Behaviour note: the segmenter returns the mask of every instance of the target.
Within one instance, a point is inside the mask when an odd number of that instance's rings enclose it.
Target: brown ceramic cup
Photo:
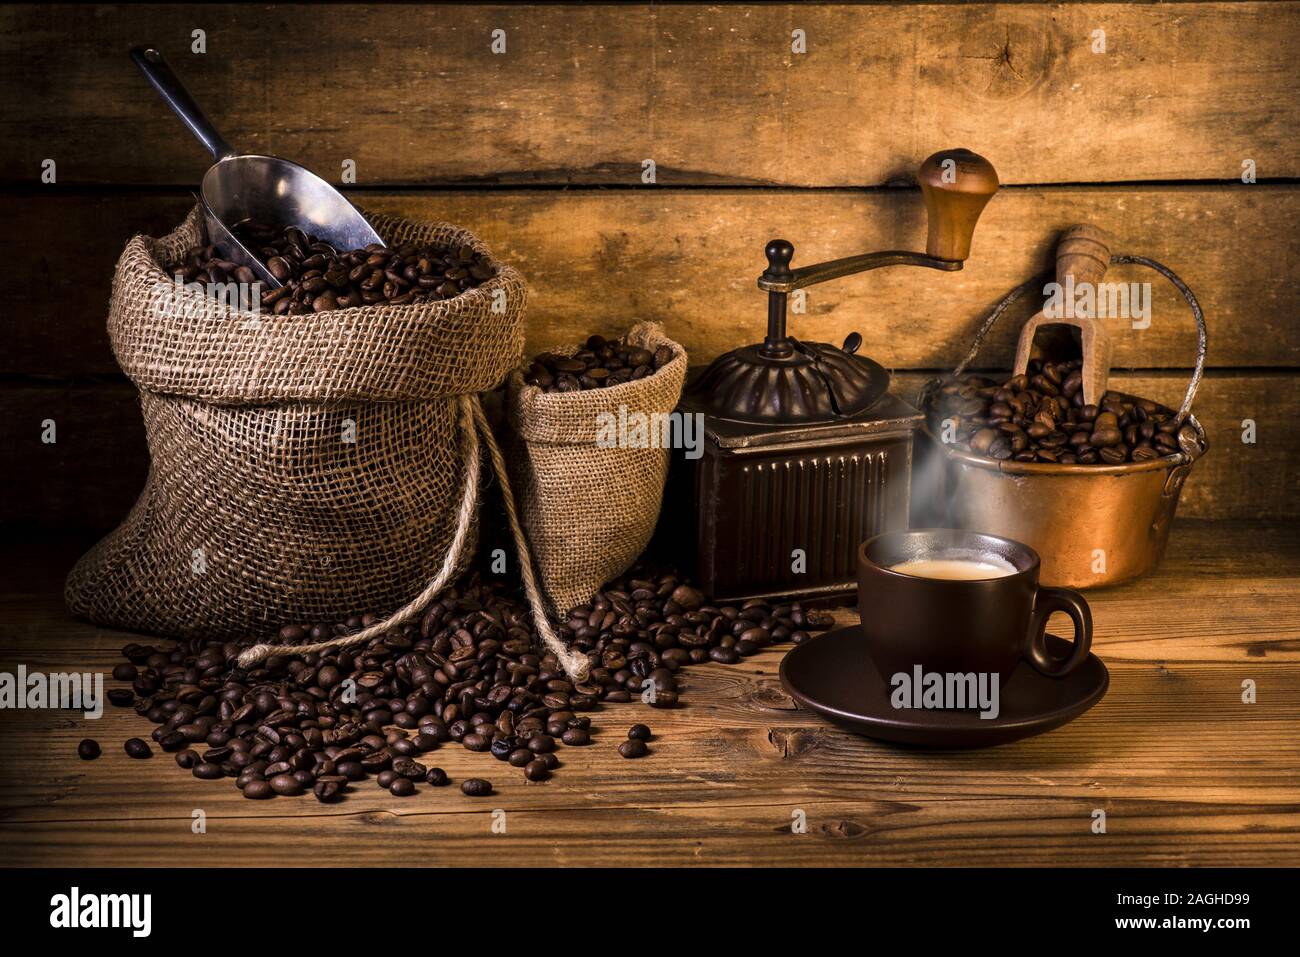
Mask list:
[[[883,677],[912,672],[918,664],[924,671],[946,673],[993,672],[1004,682],[1022,659],[1043,674],[1059,678],[1077,667],[1089,653],[1092,636],[1091,613],[1083,596],[1072,590],[1038,585],[1040,558],[1031,547],[1004,537],[958,530],[930,529],[884,533],[861,544],[858,554],[858,608],[870,655]],[[891,566],[924,559],[977,559],[983,556],[1009,563],[1016,571],[993,579],[959,580],[921,577],[891,570]],[[1063,659],[1054,658],[1045,647],[1045,629],[1052,612],[1066,613],[1074,622],[1073,651]]]

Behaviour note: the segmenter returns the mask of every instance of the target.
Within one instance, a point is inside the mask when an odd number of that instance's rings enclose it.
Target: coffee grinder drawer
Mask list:
[[[704,591],[718,601],[736,601],[754,597],[844,600],[856,593],[856,550],[863,541],[883,531],[908,528],[914,421],[905,428],[888,432],[827,438],[808,444],[776,444],[728,449],[706,441],[704,456],[694,463],[693,513],[696,551],[695,575]]]

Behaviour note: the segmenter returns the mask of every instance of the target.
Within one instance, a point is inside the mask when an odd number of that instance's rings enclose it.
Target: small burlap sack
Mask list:
[[[152,462],[145,489],[124,523],[83,557],[69,575],[65,594],[69,610],[102,625],[176,636],[234,639],[272,635],[284,623],[331,622],[366,609],[389,610],[441,589],[473,551],[478,482],[477,393],[494,388],[521,359],[526,288],[518,272],[496,262],[497,276],[449,301],[401,306],[382,305],[295,316],[252,315],[194,291],[176,291],[167,270],[205,234],[197,207],[180,227],[160,240],[137,235],[127,246],[116,268],[108,325],[116,360],[139,389]],[[485,247],[466,230],[376,215],[371,222],[388,243],[439,242]]]
[[[688,363],[685,349],[664,335],[658,323],[640,323],[627,333],[627,341],[652,351],[665,344],[675,352],[672,360],[649,377],[609,387],[569,393],[548,393],[525,382],[522,368],[510,373],[508,411],[511,430],[511,476],[523,523],[545,595],[558,616],[589,600],[602,584],[626,571],[647,546],[658,519],[670,457],[670,449],[657,440],[651,447],[602,447],[598,442],[603,422],[634,421],[633,416],[670,415],[680,398]],[[559,354],[574,354],[578,347],[552,350]]]

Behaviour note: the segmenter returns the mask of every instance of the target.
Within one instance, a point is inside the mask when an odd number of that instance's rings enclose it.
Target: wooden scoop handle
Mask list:
[[[1025,374],[1033,349],[1035,337],[1042,326],[1074,326],[1080,329],[1082,352],[1082,385],[1085,404],[1097,404],[1106,391],[1112,355],[1112,345],[1103,323],[1092,315],[1066,315],[1049,317],[1040,312],[1028,321],[1022,329],[1016,352],[1013,375]],[[1105,231],[1089,224],[1080,224],[1066,230],[1057,246],[1056,281],[1062,288],[1061,295],[1064,304],[1073,312],[1075,289],[1084,284],[1098,285],[1103,280],[1109,264],[1111,241]]]

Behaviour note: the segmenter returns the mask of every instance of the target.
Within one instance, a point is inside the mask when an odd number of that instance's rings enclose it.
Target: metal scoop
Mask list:
[[[249,219],[278,226],[295,226],[344,252],[383,242],[361,213],[333,186],[303,166],[278,157],[238,153],[222,137],[159,53],[154,48],[138,47],[131,50],[131,56],[144,75],[191,132],[209,150],[216,161],[203,176],[200,195],[210,241],[226,259],[250,267],[268,289],[282,286],[256,255],[233,235],[232,226]]]

